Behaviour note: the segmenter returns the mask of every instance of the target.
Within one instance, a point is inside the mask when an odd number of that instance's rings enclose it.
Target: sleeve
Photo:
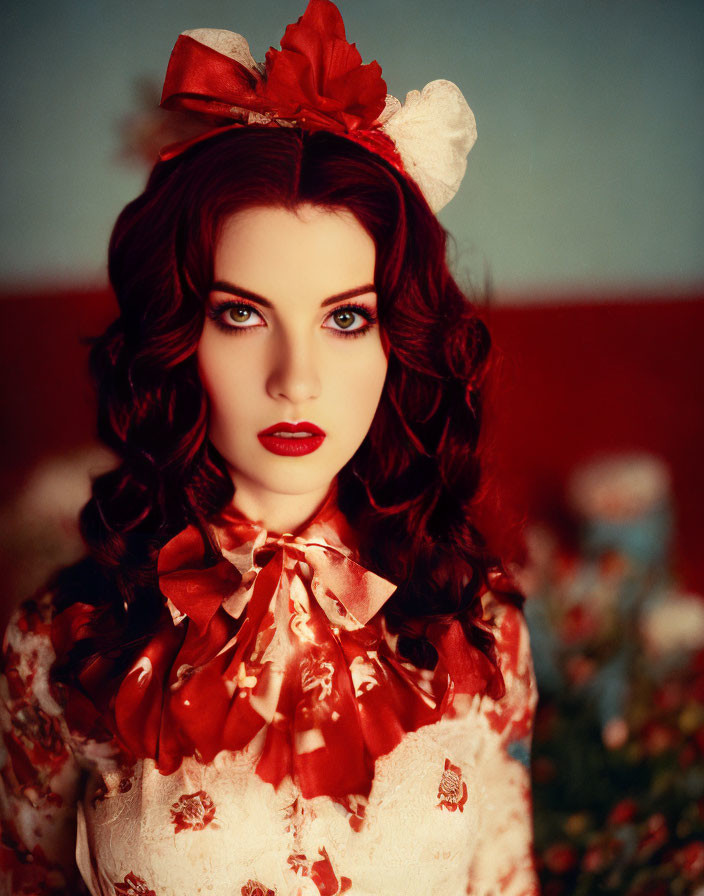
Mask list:
[[[532,802],[530,784],[530,754],[532,731],[538,694],[530,650],[528,630],[522,611],[515,606],[494,604],[497,648],[506,688],[505,697],[495,701],[485,697],[482,702],[482,723],[487,734],[478,769],[484,793],[481,829],[470,876],[474,896],[536,896],[539,892],[533,854]]]
[[[27,894],[34,896],[76,896],[88,893],[81,880],[75,861],[77,804],[81,786],[82,770],[70,746],[60,707],[51,694],[49,686],[49,670],[54,658],[50,635],[51,602],[48,598],[25,603],[12,617],[5,634],[0,670],[0,840],[0,896]]]

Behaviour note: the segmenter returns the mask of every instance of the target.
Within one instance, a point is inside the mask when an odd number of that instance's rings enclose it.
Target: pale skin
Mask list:
[[[296,532],[320,507],[335,477],[361,444],[370,427],[383,390],[388,361],[377,318],[377,298],[374,288],[376,253],[374,241],[350,211],[326,209],[306,204],[293,211],[268,206],[238,211],[223,223],[215,249],[213,287],[208,296],[205,321],[197,352],[199,373],[210,403],[209,438],[225,460],[236,490],[233,505],[244,514],[274,533]],[[319,448],[302,456],[283,456],[270,452],[256,434],[279,422],[311,422],[326,433]]]

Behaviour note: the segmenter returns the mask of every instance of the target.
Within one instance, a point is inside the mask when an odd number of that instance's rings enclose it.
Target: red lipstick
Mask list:
[[[326,434],[317,426],[307,421],[303,421],[296,423],[280,422],[258,433],[258,437],[262,445],[271,452],[278,455],[297,456],[310,453],[318,448],[322,443]]]

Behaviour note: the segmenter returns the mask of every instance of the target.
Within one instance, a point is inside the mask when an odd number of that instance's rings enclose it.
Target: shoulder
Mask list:
[[[50,591],[21,604],[11,616],[4,635],[0,660],[0,735],[7,744],[22,744],[29,754],[50,762],[54,771],[69,757],[82,764],[92,767],[98,762],[113,763],[119,756],[110,740],[110,734],[101,723],[100,711],[73,682],[67,682],[54,671],[61,663],[68,646],[91,629],[95,607],[79,602],[60,609]]]
[[[58,706],[51,695],[49,685],[49,673],[55,658],[51,637],[51,632],[54,608],[52,595],[47,592],[21,604],[11,616],[4,634],[0,671],[4,676],[10,694],[27,696],[31,693],[38,703],[53,712],[58,712]]]
[[[454,618],[450,624],[430,624],[426,633],[438,652],[439,656],[453,681],[453,692],[466,696],[481,696],[490,701],[490,694],[497,694],[496,703],[506,705],[510,699],[528,704],[533,711],[537,697],[531,654],[529,632],[522,609],[514,604],[502,600],[492,592],[486,592],[481,598],[481,619],[477,620],[476,627],[483,631],[485,637],[492,636],[495,646],[493,659],[491,652],[471,643],[460,620]]]
[[[68,735],[61,707],[51,694],[50,671],[54,658],[50,626],[55,611],[49,594],[24,603],[13,613],[5,632],[0,670],[0,825],[3,835],[0,851],[0,892],[45,893],[84,893],[75,864],[76,814],[83,772]]]
[[[532,674],[532,668],[529,631],[523,610],[515,604],[500,600],[493,592],[487,592],[482,598],[483,620],[490,628],[495,638],[497,653],[501,670],[504,677],[525,679]]]
[[[52,596],[47,593],[23,603],[12,614],[4,634],[2,654],[0,658],[0,730],[5,733],[12,732],[23,739],[29,738],[44,745],[49,751],[64,752],[59,747],[59,742],[66,740],[63,719],[63,709],[53,693],[50,674],[55,657],[51,636],[51,625],[54,614]]]
[[[529,632],[523,610],[514,604],[499,600],[493,593],[489,592],[481,599],[484,610],[484,621],[489,624],[494,635],[498,662],[505,683],[505,693],[500,699],[492,700],[487,698],[486,707],[488,717],[493,729],[511,740],[522,740],[530,735],[538,696],[531,651]]]
[[[70,751],[62,707],[52,692],[50,673],[55,657],[51,639],[51,621],[54,613],[51,596],[46,594],[38,598],[26,601],[12,614],[4,635],[2,656],[0,660],[0,736],[20,778],[33,767],[36,773],[41,768],[48,775],[55,773],[68,760]],[[20,759],[23,755],[29,757],[29,765]]]

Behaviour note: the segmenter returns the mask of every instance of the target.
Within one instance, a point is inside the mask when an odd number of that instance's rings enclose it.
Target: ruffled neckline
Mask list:
[[[305,797],[370,795],[376,759],[394,749],[406,733],[440,720],[457,691],[483,692],[492,671],[485,657],[466,643],[458,623],[426,633],[438,650],[439,660],[433,671],[419,669],[396,652],[397,637],[388,631],[381,610],[397,586],[360,564],[355,534],[337,505],[337,490],[334,484],[318,512],[296,533],[271,534],[230,505],[210,522],[210,533],[223,555],[214,565],[208,565],[208,550],[196,526],[188,526],[162,547],[158,559],[159,587],[166,601],[160,625],[128,671],[117,681],[103,683],[110,689],[109,708],[104,720],[128,758],[151,758],[164,775],[176,771],[186,756],[208,764],[222,751],[252,751],[259,777],[277,787],[289,775]]]

